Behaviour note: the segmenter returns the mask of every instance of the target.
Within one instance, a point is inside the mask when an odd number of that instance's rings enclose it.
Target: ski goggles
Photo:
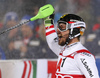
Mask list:
[[[65,31],[69,29],[68,23],[63,21],[58,21],[58,27],[57,25],[58,29],[62,32]]]
[[[81,27],[86,28],[86,27],[85,23],[80,21],[67,23],[68,22],[62,21],[58,21],[58,29],[62,32],[68,30],[68,29],[79,28]]]

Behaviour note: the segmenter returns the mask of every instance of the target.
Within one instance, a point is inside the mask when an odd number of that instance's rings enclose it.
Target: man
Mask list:
[[[84,20],[80,17],[76,15],[72,14],[66,14],[62,16],[61,16],[59,20],[58,21],[57,31],[55,31],[53,23],[52,14],[51,16],[46,18],[44,21],[46,28],[45,26],[46,30],[46,36],[47,42],[49,46],[56,55],[58,55],[58,59],[57,66],[56,75],[55,73],[56,77],[54,78],[99,78],[98,73],[98,72],[95,62],[95,58],[80,42],[80,36],[83,35],[84,31],[86,27]]]
[[[19,51],[14,49],[14,40],[18,38],[16,37],[19,37],[19,29],[17,28],[15,29],[10,31],[3,36],[2,37],[1,39],[0,37],[0,44],[5,52],[6,56],[6,59],[12,59],[17,58],[15,59],[19,58]],[[7,12],[4,16],[4,18],[3,25],[4,25],[2,29],[3,30],[7,28],[9,28],[17,24],[18,24],[19,20],[19,17],[17,13],[12,11],[11,12]]]

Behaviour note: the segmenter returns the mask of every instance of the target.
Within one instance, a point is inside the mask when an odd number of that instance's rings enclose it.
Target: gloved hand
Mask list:
[[[53,24],[54,20],[54,14],[53,14],[49,16],[44,19],[44,25],[47,26],[51,26]]]

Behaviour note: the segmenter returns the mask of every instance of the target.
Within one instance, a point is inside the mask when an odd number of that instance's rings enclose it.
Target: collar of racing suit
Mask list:
[[[61,53],[66,56],[71,54],[77,51],[82,49],[86,49],[87,50],[81,43],[82,42],[76,42],[74,43],[69,45],[65,45],[63,49],[62,49],[60,53]]]
[[[65,46],[68,48],[70,48],[70,47],[75,45],[79,43],[78,42],[74,42],[76,43],[73,43],[69,45]]]

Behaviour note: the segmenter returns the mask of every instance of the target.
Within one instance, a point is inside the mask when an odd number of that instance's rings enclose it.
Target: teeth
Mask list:
[[[58,36],[60,38],[63,36]]]

